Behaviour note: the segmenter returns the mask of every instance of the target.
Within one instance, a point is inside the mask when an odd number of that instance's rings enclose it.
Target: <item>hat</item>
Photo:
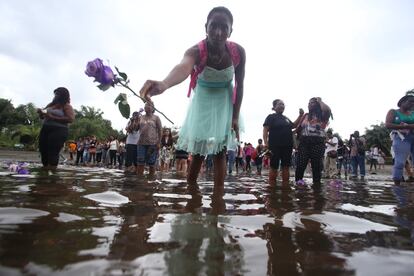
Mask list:
[[[409,99],[407,98],[413,97],[414,99],[414,89],[407,91],[405,96],[404,96],[398,101],[397,106],[400,107],[402,103],[406,101],[407,100]]]

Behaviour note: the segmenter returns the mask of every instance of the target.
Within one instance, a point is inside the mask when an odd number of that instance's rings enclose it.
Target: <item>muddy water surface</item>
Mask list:
[[[0,275],[257,275],[414,275],[414,184],[393,185],[386,175],[371,175],[364,181],[325,181],[321,188],[299,187],[289,189],[269,188],[264,177],[243,174],[227,177],[224,189],[215,189],[210,175],[201,175],[198,187],[188,188],[185,181],[170,173],[158,175],[156,180],[141,179],[118,170],[64,166],[53,176],[39,175],[37,165],[31,165],[31,175],[26,177],[0,171]]]

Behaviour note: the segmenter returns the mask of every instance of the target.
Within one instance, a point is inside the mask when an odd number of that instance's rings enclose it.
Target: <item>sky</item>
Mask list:
[[[10,99],[15,106],[31,102],[40,108],[52,100],[54,89],[62,85],[70,89],[72,106],[78,110],[81,105],[94,107],[104,112],[104,118],[111,120],[114,128],[123,129],[127,122],[120,114],[113,102],[119,93],[127,93],[132,111],[144,106],[140,100],[121,87],[112,88],[103,93],[84,73],[87,61],[100,57],[106,65],[115,66],[129,75],[131,88],[138,92],[146,79],[162,80],[181,59],[187,49],[205,37],[205,25],[208,12],[215,6],[227,6],[234,16],[233,32],[230,38],[246,49],[246,71],[242,109],[245,131],[240,140],[255,143],[262,135],[262,126],[266,116],[270,114],[273,99],[282,99],[286,106],[284,114],[292,120],[296,119],[300,107],[306,109],[309,98],[318,96],[331,107],[334,118],[328,126],[345,138],[356,129],[363,133],[367,127],[384,122],[388,109],[397,108],[397,103],[407,90],[414,88],[414,0],[386,0],[240,1],[158,1],[73,0],[69,1],[47,0],[0,0],[0,98]],[[189,79],[153,98],[156,106],[179,127],[183,122],[190,99],[186,96],[189,83]],[[160,116],[163,124],[168,127],[173,126]]]

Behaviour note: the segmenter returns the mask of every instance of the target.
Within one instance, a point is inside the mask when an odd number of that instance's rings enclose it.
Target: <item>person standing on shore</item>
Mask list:
[[[245,51],[241,46],[233,42],[227,41],[232,32],[233,17],[230,11],[224,7],[216,7],[209,12],[205,26],[206,38],[186,51],[181,62],[175,66],[166,78],[162,81],[147,80],[140,91],[141,96],[149,100],[151,96],[160,94],[169,88],[182,82],[191,74],[190,91],[193,87],[195,92],[188,110],[186,118],[180,131],[177,148],[189,152],[193,157],[187,179],[188,185],[195,185],[204,159],[209,154],[214,154],[214,181],[215,185],[223,186],[226,170],[226,162],[225,147],[229,149],[237,146],[235,139],[239,137],[239,114],[243,96],[245,68]],[[233,75],[235,75],[235,86],[233,90]]]
[[[68,137],[68,124],[73,122],[75,118],[74,112],[72,107],[70,104],[70,95],[68,90],[64,87],[60,87],[54,90],[54,99],[43,109],[37,109],[38,114],[43,121],[41,130],[39,136],[39,150],[41,155],[41,159],[44,169],[54,171],[57,167],[59,159],[59,153]]]

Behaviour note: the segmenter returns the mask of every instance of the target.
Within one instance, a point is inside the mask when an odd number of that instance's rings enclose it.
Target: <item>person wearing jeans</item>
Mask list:
[[[234,166],[236,155],[236,151],[234,150],[229,149],[228,151],[227,149],[228,165],[228,174],[232,174],[232,171]]]
[[[364,149],[365,147],[365,143],[366,143],[364,138],[359,136],[359,132],[355,131],[350,137],[349,142],[352,171],[352,178],[356,178],[358,175],[358,166],[359,168],[359,173],[362,179],[365,177],[365,153]]]
[[[392,176],[395,184],[398,186],[403,178],[403,172],[404,166],[409,155],[413,156],[414,151],[413,147],[414,137],[414,112],[412,111],[414,107],[414,89],[409,91],[399,100],[397,104],[399,108],[394,110],[394,109],[389,110],[386,117],[385,127],[392,130],[391,137],[393,141],[392,145],[392,149],[394,153],[394,163],[392,171]]]

